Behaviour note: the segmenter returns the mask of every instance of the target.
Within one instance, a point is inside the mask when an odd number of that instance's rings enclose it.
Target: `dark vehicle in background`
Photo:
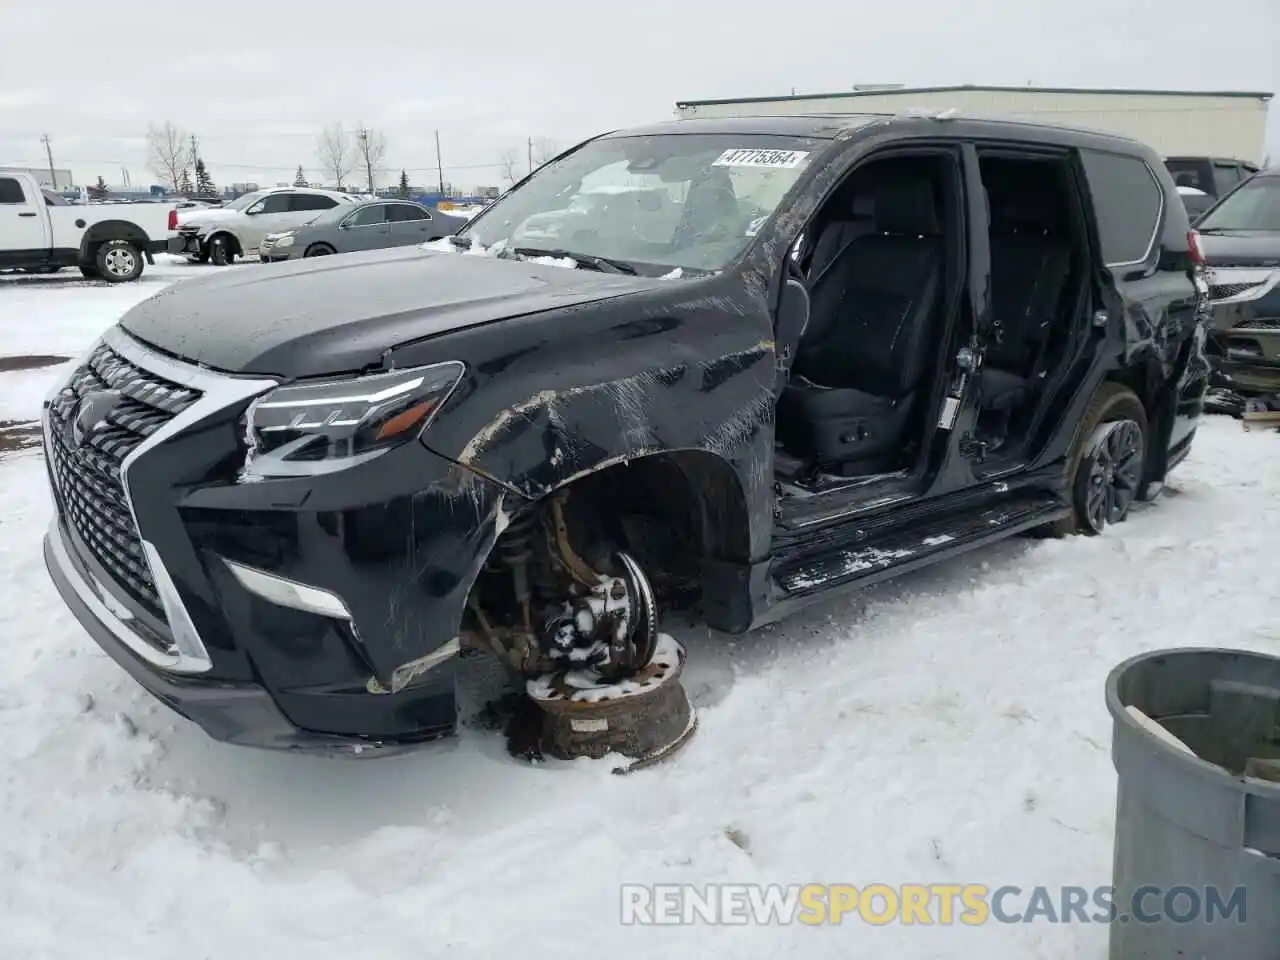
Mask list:
[[[404,200],[373,200],[353,205],[332,208],[306,223],[291,229],[267,235],[257,248],[262,262],[272,262],[419,244],[456,233],[467,223],[466,219],[435,211],[415,202]]]
[[[1233,158],[1179,156],[1165,158],[1165,165],[1172,175],[1176,186],[1198,192],[1194,193],[1180,191],[1189,216],[1194,223],[1219,199],[1259,171],[1256,165]]]
[[[406,746],[453,732],[459,654],[496,656],[522,679],[574,668],[602,678],[635,678],[652,655],[659,615],[685,605],[718,631],[742,633],[819,600],[1027,531],[1098,534],[1153,496],[1193,443],[1209,374],[1189,221],[1158,155],[1132,140],[1020,123],[934,116],[683,120],[596,137],[545,165],[474,219],[441,250],[412,247],[187,280],[132,308],[53,391],[44,410],[44,441],[57,508],[44,551],[60,595],[99,644],[148,690],[217,738],[242,744],[351,752]],[[578,195],[660,192],[660,202],[596,205],[556,227],[554,249],[519,243],[531,218],[572,208]]]
[[[1213,386],[1244,398],[1280,394],[1280,169],[1270,169],[1253,176],[1225,197],[1196,226],[1196,239],[1206,264],[1205,275],[1210,297],[1210,324],[1208,349],[1214,372]]]

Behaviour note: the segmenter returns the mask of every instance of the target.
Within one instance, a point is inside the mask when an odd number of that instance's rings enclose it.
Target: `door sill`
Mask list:
[[[831,588],[856,583],[869,584],[1055,520],[1069,512],[1060,499],[1046,491],[1012,491],[997,499],[926,517],[915,523],[891,524],[877,536],[873,533],[860,542],[839,544],[796,559],[775,564],[772,574],[781,601],[819,594]]]

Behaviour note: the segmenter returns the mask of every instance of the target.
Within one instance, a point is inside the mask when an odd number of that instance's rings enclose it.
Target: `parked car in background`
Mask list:
[[[246,194],[221,207],[178,214],[168,244],[168,252],[188,257],[192,261],[226,265],[240,256],[255,256],[262,241],[269,233],[279,232],[306,222],[320,212],[342,205],[357,203],[361,199],[353,194],[310,188],[283,187],[266,189]]]
[[[133,281],[143,274],[144,264],[153,262],[151,254],[165,250],[167,230],[173,208],[167,203],[110,204],[69,204],[58,194],[44,190],[32,175],[23,171],[0,169],[0,269],[21,269],[28,272],[54,272],[64,267],[77,266],[86,277],[114,282]]]
[[[373,200],[351,205],[339,205],[321,213],[308,222],[288,230],[266,235],[259,247],[259,256],[263,263],[416,244],[454,234],[468,222],[466,218],[451,216],[410,201],[398,200]]]
[[[1206,264],[1205,273],[1210,299],[1208,350],[1214,371],[1213,385],[1244,398],[1280,394],[1280,168],[1260,172],[1228,193],[1196,226],[1195,237]]]
[[[243,744],[352,752],[408,746],[454,731],[458,654],[493,655],[528,679],[575,668],[606,686],[656,664],[659,612],[684,601],[717,630],[739,634],[811,604],[1030,529],[1098,535],[1158,490],[1193,444],[1208,375],[1189,222],[1157,154],[1130,139],[1029,124],[949,118],[772,117],[672,122],[595,137],[541,168],[440,244],[348,254],[339,267],[314,262],[176,285],[128,311],[56,385],[45,407],[44,442],[56,504],[45,559],[62,598],[100,645],[147,689],[215,737]],[[667,202],[595,209],[547,248],[515,242],[527,221],[565,208],[585,186],[661,190]]]
[[[1214,197],[1194,187],[1181,185],[1176,188],[1186,210],[1190,221],[1193,223],[1201,217],[1216,201]]]
[[[1258,172],[1257,165],[1232,158],[1185,156],[1165,157],[1164,164],[1171,174],[1177,187],[1194,189],[1198,194],[1190,194],[1179,189],[1189,216],[1193,222],[1220,198],[1224,196],[1238,185]]]

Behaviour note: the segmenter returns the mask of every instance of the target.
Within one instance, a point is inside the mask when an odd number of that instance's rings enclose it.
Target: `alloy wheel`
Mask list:
[[[1099,425],[1091,439],[1077,487],[1078,501],[1084,521],[1092,532],[1099,533],[1108,525],[1123,522],[1139,490],[1145,451],[1143,433],[1139,424],[1132,420],[1116,420]]]

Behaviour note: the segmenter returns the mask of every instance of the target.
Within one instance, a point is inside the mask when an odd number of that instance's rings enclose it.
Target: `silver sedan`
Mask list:
[[[419,244],[453,234],[467,223],[466,219],[435,211],[415,202],[403,200],[372,200],[356,204],[338,206],[325,211],[304,225],[267,236],[259,246],[259,257],[264,262],[277,262],[286,260]]]

